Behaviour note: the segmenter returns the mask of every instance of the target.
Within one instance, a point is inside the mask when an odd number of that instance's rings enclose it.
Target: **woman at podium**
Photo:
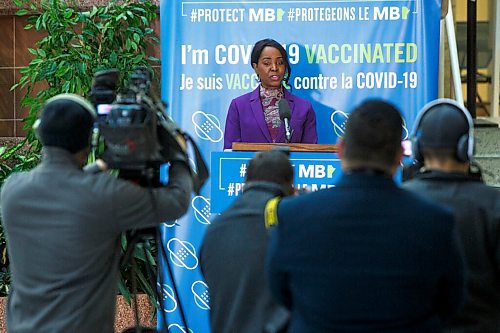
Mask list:
[[[286,50],[277,41],[270,39],[259,40],[254,46],[251,55],[251,63],[260,83],[258,87],[253,91],[233,99],[228,109],[224,137],[224,149],[231,149],[233,142],[264,143],[317,143],[316,120],[315,113],[310,102],[290,93],[286,88],[291,73],[291,69]]]

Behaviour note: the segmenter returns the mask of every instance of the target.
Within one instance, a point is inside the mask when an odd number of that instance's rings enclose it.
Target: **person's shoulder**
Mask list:
[[[496,209],[500,209],[500,192],[497,188],[487,185],[481,181],[472,179],[456,181],[451,179],[446,181],[441,181],[439,187],[435,186],[433,179],[425,179],[415,178],[402,184],[402,187],[421,195],[433,194],[435,192],[448,193],[444,191],[448,186],[450,189],[455,188],[453,191],[459,191],[457,199],[464,200],[468,200],[468,203],[478,205],[484,207],[496,207]],[[452,196],[451,189],[449,195]]]
[[[401,184],[401,187],[404,189],[414,191],[419,188],[425,185],[424,181],[421,180],[417,178],[413,178],[413,179],[405,181]]]
[[[17,180],[24,178],[22,177],[28,172],[15,172],[11,174],[5,179],[4,184],[3,183],[2,188],[3,188],[11,183],[16,181]]]
[[[492,186],[490,186],[481,181],[469,181],[471,182],[467,182],[467,187],[481,194],[488,196],[494,197],[498,199],[500,199],[500,189]],[[472,192],[471,195],[473,195]]]
[[[404,187],[406,188],[400,188],[403,193],[399,196],[402,200],[404,196],[406,201],[411,203],[412,208],[413,212],[407,212],[410,214],[414,214],[424,220],[435,219],[433,220],[448,221],[449,223],[453,223],[453,213],[451,209],[429,198],[425,197],[420,193],[409,189],[413,184],[409,184]]]
[[[30,182],[31,184],[30,176],[33,172],[33,170],[29,170],[31,171],[27,171],[15,172],[8,176],[6,180],[4,182],[1,187],[2,192],[6,191],[10,191],[10,188],[15,187],[13,188],[20,189],[24,184],[29,185]]]
[[[218,215],[213,219],[207,227],[205,232],[203,236],[201,248],[205,251],[205,255],[207,250],[216,248],[220,248],[221,244],[221,240],[231,236],[238,228],[234,228],[234,224],[235,220],[230,218],[224,211],[222,214]]]
[[[253,90],[244,94],[234,98],[232,101],[232,103],[236,103],[236,104],[240,103],[244,102],[243,103],[247,102],[252,99],[255,95],[255,90]]]
[[[335,193],[330,189],[325,189],[323,190],[315,191],[297,195],[285,197],[281,199],[278,205],[278,209],[280,216],[283,216],[292,220],[298,216],[302,216],[306,208],[307,209],[311,209],[311,207],[325,206],[331,204],[332,200],[336,200],[335,197]]]
[[[207,227],[206,232],[206,234],[211,233],[213,233],[225,228],[226,225],[231,222],[229,217],[230,213],[229,211],[225,211],[220,214],[215,216]]]
[[[3,196],[10,191],[11,184],[13,184],[18,183],[17,178],[21,175],[18,173],[14,173],[10,175],[9,175],[2,185],[0,190],[2,195]]]
[[[472,201],[474,201],[479,205],[483,207],[488,210],[492,210],[500,215],[500,189],[488,185],[480,181],[470,181],[467,185],[464,191],[470,199]]]
[[[300,105],[304,105],[308,107],[311,107],[312,105],[310,101],[306,99],[300,97],[290,92],[287,92],[286,97],[288,100],[292,101],[296,104]]]
[[[235,225],[235,220],[238,220],[240,216],[239,217],[238,211],[235,207],[235,204],[237,204],[238,199],[241,199],[241,197],[236,199],[236,201],[231,204],[226,210],[219,214],[214,217],[210,222],[206,229],[205,235],[211,235],[216,234],[222,232],[227,232],[224,230],[233,228]]]

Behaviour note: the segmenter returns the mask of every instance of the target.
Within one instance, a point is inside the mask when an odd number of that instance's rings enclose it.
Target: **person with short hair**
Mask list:
[[[467,296],[463,310],[448,323],[447,332],[454,333],[473,333],[500,332],[500,191],[483,183],[480,177],[471,170],[473,144],[473,121],[465,107],[451,99],[438,99],[426,105],[420,112],[414,125],[413,138],[413,155],[424,167],[410,181],[403,183],[403,187],[446,206],[453,211],[461,239],[468,269],[467,280]]]
[[[62,94],[49,99],[44,106],[40,119],[36,123],[36,132],[43,146],[41,163],[31,171],[12,174],[1,188],[1,212],[7,243],[11,274],[11,284],[7,307],[7,328],[10,333],[79,333],[114,333],[115,306],[119,271],[118,266],[121,246],[120,235],[123,231],[155,226],[167,220],[175,220],[184,214],[189,206],[192,182],[188,164],[179,161],[173,162],[169,170],[169,181],[167,186],[153,189],[143,188],[123,179],[119,179],[107,173],[90,174],[81,170],[88,156],[92,129],[97,116],[94,107],[82,97],[71,94]]]
[[[288,86],[291,73],[291,68],[286,51],[283,46],[273,39],[264,39],[256,42],[251,53],[251,64],[260,83],[256,89],[251,92],[238,97],[232,100],[227,113],[224,137],[224,149],[231,149],[234,142],[264,143],[284,143],[286,138],[284,122],[280,118],[279,105],[281,100],[285,100],[289,106],[291,116],[289,120],[292,133],[290,143],[317,143],[316,116],[311,103],[289,92],[285,87]]]
[[[225,211],[212,222],[208,227],[201,246],[200,259],[201,268],[210,292],[210,320],[212,332],[231,333],[284,332],[288,318],[288,312],[276,303],[268,289],[268,283],[264,269],[268,238],[268,232],[264,224],[264,206],[269,199],[293,194],[293,169],[286,154],[280,151],[264,151],[256,154],[249,163],[243,194]]]
[[[392,178],[399,165],[403,152],[401,144],[403,123],[400,113],[392,104],[379,100],[367,100],[357,107],[348,118],[344,135],[338,144],[343,174],[336,187],[281,200],[274,217],[278,221],[271,237],[268,259],[268,271],[271,290],[278,300],[292,312],[289,333],[328,332],[417,332],[436,333],[441,331],[444,321],[459,309],[463,296],[463,265],[451,213],[440,207],[398,187]]]

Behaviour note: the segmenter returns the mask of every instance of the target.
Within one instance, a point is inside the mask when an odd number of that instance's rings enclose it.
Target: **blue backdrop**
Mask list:
[[[400,109],[405,119],[406,128],[410,129],[418,111],[424,104],[437,97],[440,0],[379,0],[355,1],[333,0],[312,1],[265,0],[251,1],[221,0],[214,1],[162,0],[161,4],[162,96],[169,104],[168,112],[181,127],[195,137],[204,154],[206,161],[210,161],[210,153],[222,150],[226,112],[232,99],[251,90],[258,85],[250,63],[250,55],[253,44],[262,38],[272,38],[283,44],[287,50],[292,68],[291,89],[297,95],[310,100],[316,113],[319,143],[334,143],[343,132],[343,125],[353,107],[368,98],[379,97],[389,100]],[[204,232],[212,217],[210,210],[210,182],[204,188],[201,195],[193,198],[191,211],[175,224],[164,224],[163,236],[168,260],[173,268],[180,295],[174,295],[171,282],[165,273],[162,278],[169,333],[188,332],[179,319],[179,298],[186,313],[190,332],[198,333],[209,332],[208,324],[209,298],[206,286],[198,269],[198,253]]]

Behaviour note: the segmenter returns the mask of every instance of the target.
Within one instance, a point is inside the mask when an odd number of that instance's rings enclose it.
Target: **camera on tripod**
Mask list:
[[[187,152],[187,144],[190,143],[194,154],[193,162],[197,172],[190,168],[194,186],[194,190],[197,194],[208,177],[208,170],[199,150],[189,135],[181,130],[177,125],[164,111],[166,107],[161,101],[151,94],[151,73],[144,66],[135,69],[131,76],[130,82],[122,92],[116,93],[119,81],[119,71],[114,69],[99,72],[95,74],[92,90],[90,96],[97,110],[99,118],[97,126],[99,132],[97,146],[103,145],[104,149],[101,157],[111,169],[119,169],[121,178],[136,180],[142,185],[159,186],[159,169],[162,164],[176,162],[182,162],[190,165]]]

